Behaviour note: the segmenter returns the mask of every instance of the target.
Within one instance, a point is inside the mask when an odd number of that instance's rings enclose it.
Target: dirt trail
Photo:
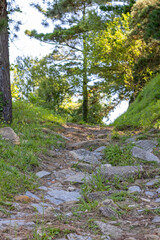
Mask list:
[[[112,142],[111,137],[113,128],[107,127],[103,128],[97,127],[92,127],[74,124],[66,124],[58,133],[65,139],[66,147],[59,149],[54,148],[49,150],[44,154],[39,155],[40,167],[37,171],[39,178],[40,188],[35,192],[27,192],[23,195],[19,196],[7,212],[0,212],[0,240],[24,240],[37,239],[48,240],[52,239],[67,240],[101,240],[113,239],[120,240],[156,240],[160,239],[160,197],[160,185],[159,172],[160,166],[143,166],[147,172],[150,167],[152,173],[146,178],[145,174],[131,182],[116,179],[116,184],[108,183],[114,188],[109,191],[103,191],[91,194],[89,196],[99,201],[102,196],[108,199],[113,193],[117,194],[116,201],[108,202],[106,206],[100,204],[91,210],[75,210],[78,206],[79,197],[82,197],[80,189],[86,172],[77,167],[78,161],[74,154],[74,150],[81,149],[86,149],[97,156],[94,150],[101,146],[105,146]],[[137,192],[131,197],[128,195],[128,187],[137,187]],[[110,211],[111,216],[106,217],[103,211]],[[89,164],[83,164],[83,167],[89,166]],[[116,209],[115,217],[113,212]],[[87,152],[87,157],[91,153]],[[146,185],[149,181],[151,183]]]

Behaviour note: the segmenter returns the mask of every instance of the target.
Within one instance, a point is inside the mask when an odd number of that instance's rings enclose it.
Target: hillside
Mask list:
[[[117,118],[113,124],[115,126],[120,130],[120,129],[131,128],[135,128],[139,127],[146,128],[154,126],[154,127],[159,128],[160,126],[160,74],[153,78],[150,82],[142,91],[138,96],[134,103],[132,103],[126,112],[118,118]]]

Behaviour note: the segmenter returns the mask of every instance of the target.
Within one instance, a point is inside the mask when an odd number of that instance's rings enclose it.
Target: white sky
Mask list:
[[[44,28],[41,24],[42,16],[37,10],[32,7],[29,6],[29,2],[33,1],[31,0],[24,1],[20,0],[16,0],[17,3],[20,7],[23,13],[19,13],[17,19],[22,21],[22,27],[21,25],[20,30],[18,33],[18,39],[15,39],[14,42],[10,42],[10,63],[14,63],[15,60],[17,56],[23,56],[40,57],[44,56],[50,53],[52,48],[52,46],[47,44],[42,43],[39,41],[32,38],[32,39],[25,35],[25,33],[24,33],[26,29],[31,30],[35,29],[39,32],[45,32],[52,31],[52,27],[48,28]],[[110,113],[109,120],[104,119],[105,123],[109,124],[110,123],[124,112],[126,111],[128,107],[128,103],[127,101],[123,101],[114,111]],[[36,0],[34,0],[35,4]]]

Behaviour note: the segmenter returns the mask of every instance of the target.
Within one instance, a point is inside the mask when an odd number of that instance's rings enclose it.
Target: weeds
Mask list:
[[[133,165],[135,162],[134,158],[132,157],[131,150],[133,146],[134,145],[130,144],[123,146],[123,148],[116,144],[117,145],[112,145],[114,144],[107,146],[105,150],[104,149],[105,154],[105,158],[104,162],[112,164],[114,166],[120,166]]]

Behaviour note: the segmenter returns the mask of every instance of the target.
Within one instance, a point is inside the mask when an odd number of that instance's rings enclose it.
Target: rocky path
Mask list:
[[[129,141],[135,144],[131,151],[133,156],[140,160],[139,164],[128,166],[114,166],[104,161],[104,149],[112,143],[117,143],[119,140],[111,138],[112,128],[87,127],[74,124],[67,124],[59,134],[65,139],[66,143],[65,149],[56,149],[48,150],[46,154],[38,156],[42,166],[37,170],[36,174],[39,179],[39,187],[36,192],[29,192],[15,197],[15,202],[7,205],[5,212],[0,212],[0,240],[22,240],[37,239],[48,240],[52,239],[63,240],[113,240],[156,240],[160,239],[160,160],[159,148],[157,142],[157,132],[152,131],[147,140],[138,140],[137,135],[127,139],[122,145]],[[92,185],[93,191],[85,190]]]

